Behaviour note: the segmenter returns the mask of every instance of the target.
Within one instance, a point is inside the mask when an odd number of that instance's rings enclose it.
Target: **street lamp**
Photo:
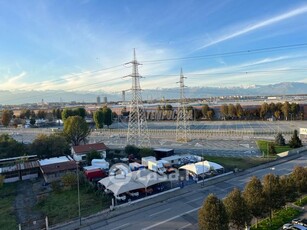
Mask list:
[[[76,162],[77,168],[77,183],[78,199],[78,207],[79,223],[81,227],[81,214],[80,199],[80,192],[79,177],[79,162]]]
[[[271,192],[272,194],[271,187],[271,175],[269,178],[269,204],[270,208],[269,206],[270,211],[269,209],[270,221],[270,225],[271,227],[272,217],[272,210],[271,205],[272,207],[271,196]],[[275,169],[276,168],[273,167],[269,168],[271,171],[274,171]]]
[[[203,163],[202,161],[203,169],[203,173],[202,177],[203,177],[202,187],[204,187],[204,180],[205,176],[204,172],[205,168],[204,163],[204,153],[203,149],[204,151],[204,146],[202,146],[202,157]]]

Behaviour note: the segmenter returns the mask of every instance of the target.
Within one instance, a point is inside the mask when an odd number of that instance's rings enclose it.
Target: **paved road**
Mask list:
[[[206,188],[201,188],[200,184],[195,184],[180,190],[179,192],[187,192],[179,196],[174,196],[162,202],[156,202],[149,206],[138,208],[138,204],[134,204],[134,211],[131,211],[131,207],[124,207],[117,211],[123,212],[123,214],[108,219],[96,217],[96,223],[88,224],[84,224],[80,229],[88,230],[99,229],[113,230],[126,229],[141,229],[145,230],[154,229],[197,229],[197,213],[199,208],[208,194],[212,193],[216,194],[219,198],[223,198],[235,187],[242,189],[252,176],[256,176],[262,178],[265,174],[272,173],[279,175],[287,174],[291,172],[295,165],[307,166],[307,155],[305,154],[299,158],[275,165],[273,170],[271,165],[263,169],[251,169],[251,170],[239,175],[233,175],[232,178],[225,181],[214,184],[207,184]],[[76,229],[76,225],[65,226],[65,229]]]

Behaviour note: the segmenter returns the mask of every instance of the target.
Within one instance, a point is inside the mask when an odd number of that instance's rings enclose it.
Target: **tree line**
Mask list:
[[[224,200],[220,200],[216,195],[210,194],[205,200],[198,213],[199,229],[206,230],[226,230],[231,227],[239,230],[251,225],[252,216],[257,219],[267,217],[272,218],[273,211],[281,208],[286,205],[287,202],[292,202],[303,194],[307,192],[307,169],[300,166],[296,166],[290,175],[279,176],[271,173],[264,176],[263,181],[254,176],[249,181],[242,192],[237,188],[235,188],[228,194]]]
[[[291,103],[287,102],[282,103],[278,102],[279,103],[273,103],[273,102],[269,104],[265,102],[261,104],[259,108],[251,108],[249,107],[243,108],[240,103],[235,104],[222,104],[220,107],[220,118],[227,120],[263,120],[267,119],[284,120],[303,120],[304,113],[299,104],[295,103]],[[204,119],[212,120],[215,113],[213,109],[206,104],[201,107],[201,111]]]

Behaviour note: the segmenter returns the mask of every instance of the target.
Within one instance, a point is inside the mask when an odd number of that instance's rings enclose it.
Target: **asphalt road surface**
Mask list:
[[[272,173],[279,175],[284,175],[290,173],[296,165],[307,166],[307,157],[306,152],[300,158],[288,161],[280,164],[257,170],[253,169],[246,173],[235,176],[231,179],[202,188],[200,184],[190,185],[194,188],[189,192],[179,196],[175,196],[162,202],[158,202],[146,207],[138,208],[136,203],[135,211],[129,211],[125,212],[126,207],[122,207],[123,214],[114,217],[109,219],[98,219],[95,223],[83,225],[79,228],[85,230],[94,229],[117,230],[121,229],[130,230],[141,229],[145,230],[154,229],[198,229],[197,219],[198,211],[208,194],[213,193],[217,195],[221,199],[223,198],[235,187],[242,189],[252,176],[256,176],[261,179],[265,174]],[[76,225],[72,224],[64,227],[66,229],[75,229]],[[188,189],[188,186],[182,189]]]

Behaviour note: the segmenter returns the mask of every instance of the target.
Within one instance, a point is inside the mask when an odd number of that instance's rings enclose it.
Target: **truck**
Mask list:
[[[166,170],[163,164],[164,163],[160,161],[150,160],[146,163],[148,163],[148,169],[152,171],[156,172],[160,174],[162,174],[166,172]]]
[[[131,171],[135,171],[140,170],[145,168],[146,167],[136,162],[131,162],[133,163],[129,163],[129,167]]]
[[[107,177],[107,173],[103,170],[99,168],[95,168],[97,169],[92,169],[84,171],[84,173],[86,177],[89,181],[97,181],[105,177]]]
[[[109,169],[109,164],[106,160],[102,159],[94,159],[91,161],[91,165],[98,168],[108,171]]]
[[[149,156],[147,157],[142,157],[141,162],[142,165],[146,167],[148,167],[148,161],[152,160],[150,161],[156,161],[156,158],[153,156]]]

